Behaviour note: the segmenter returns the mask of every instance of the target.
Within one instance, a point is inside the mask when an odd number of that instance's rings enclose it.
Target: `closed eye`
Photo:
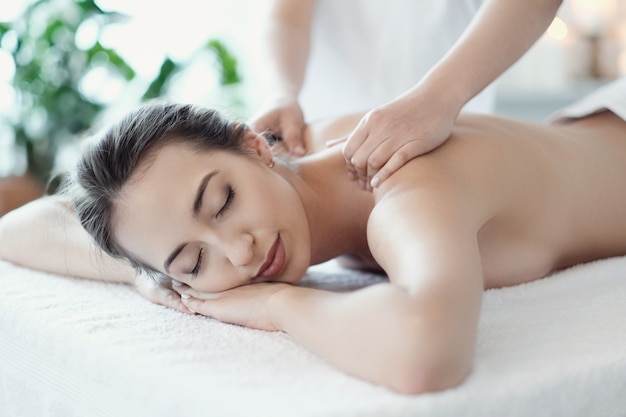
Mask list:
[[[218,212],[216,216],[216,217],[220,217],[221,216],[228,210],[232,203],[235,196],[235,189],[230,186],[228,186],[227,194],[225,202],[223,206]]]
[[[204,255],[205,248],[201,248],[198,255],[198,259],[195,266],[194,267],[190,274],[192,275],[192,279],[196,278],[202,266],[202,263]]]

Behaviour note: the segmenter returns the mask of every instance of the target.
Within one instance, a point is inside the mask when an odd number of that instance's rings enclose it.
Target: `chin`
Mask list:
[[[291,267],[286,269],[284,276],[284,281],[291,284],[295,284],[299,282],[305,275],[309,266],[309,261],[301,259],[296,262],[289,266]]]

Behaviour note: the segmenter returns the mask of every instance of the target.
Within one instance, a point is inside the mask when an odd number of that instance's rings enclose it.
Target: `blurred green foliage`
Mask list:
[[[218,40],[214,39],[207,42],[207,48],[215,52],[220,73],[220,84],[223,86],[237,84],[242,81],[241,77],[238,71],[238,64],[236,59],[226,47],[223,43]]]
[[[44,182],[48,180],[54,166],[55,156],[60,146],[71,141],[75,141],[80,133],[90,128],[103,108],[103,104],[81,93],[80,84],[86,74],[94,68],[105,68],[110,75],[130,83],[136,76],[134,69],[115,51],[102,45],[99,39],[104,28],[125,18],[120,14],[103,10],[92,0],[36,0],[27,7],[19,18],[9,22],[0,22],[0,46],[12,55],[16,67],[12,84],[16,94],[15,110],[5,120],[12,129],[15,137],[15,152],[24,152],[27,163],[27,171]],[[205,46],[216,53],[222,85],[237,83],[241,80],[237,71],[237,61],[220,41],[214,39]],[[170,80],[183,66],[165,57],[158,74],[148,87],[142,99],[161,98],[166,91]],[[88,22],[96,26],[98,35],[91,46],[76,45],[76,34],[82,24]]]

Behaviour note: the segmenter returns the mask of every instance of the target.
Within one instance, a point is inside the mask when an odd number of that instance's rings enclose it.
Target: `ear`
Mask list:
[[[247,126],[244,135],[244,149],[247,149],[254,153],[268,166],[272,164],[273,158],[271,148],[269,144],[265,138],[248,127]]]

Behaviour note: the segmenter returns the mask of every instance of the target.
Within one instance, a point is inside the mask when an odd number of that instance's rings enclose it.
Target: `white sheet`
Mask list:
[[[487,291],[484,299],[474,371],[462,386],[444,392],[413,397],[400,395],[343,374],[299,346],[287,334],[263,332],[222,324],[203,317],[190,317],[147,302],[125,286],[42,274],[0,262],[0,415],[4,417],[97,416],[181,416],[188,417],[211,416],[406,416],[410,415],[447,416],[626,416],[626,256],[578,266],[546,279],[515,287]],[[308,280],[328,288],[350,288],[377,281],[376,276],[342,270],[332,263],[310,269]]]

